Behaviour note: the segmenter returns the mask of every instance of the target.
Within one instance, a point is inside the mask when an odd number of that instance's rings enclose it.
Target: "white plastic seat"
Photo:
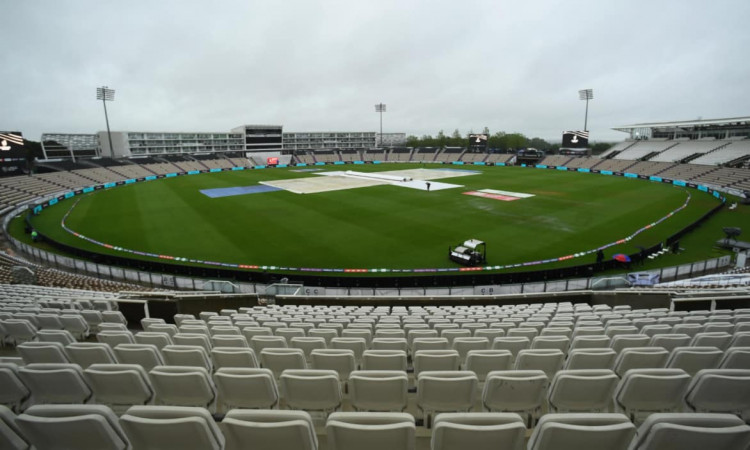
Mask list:
[[[570,345],[570,340],[567,336],[551,335],[541,335],[536,337],[532,340],[531,349],[535,350],[538,349],[554,349],[559,350],[564,353],[567,353]]]
[[[241,335],[229,335],[220,334],[211,336],[211,343],[212,347],[238,347],[242,348],[251,347],[248,343],[245,337]],[[284,337],[279,337],[279,338],[285,342]],[[258,350],[253,347],[257,354]]]
[[[123,450],[129,448],[129,442],[118,422],[117,416],[107,407],[103,405],[34,405],[16,418],[16,424],[31,444],[38,450],[49,449],[106,450]]]
[[[429,428],[430,417],[436,412],[468,412],[473,406],[478,383],[478,379],[474,372],[454,370],[450,371],[421,371],[417,378],[417,405],[424,415],[426,424]]]
[[[517,356],[515,366],[516,370],[543,370],[549,378],[552,378],[556,372],[562,368],[564,362],[565,356],[562,351],[555,349],[527,349],[520,350]]]
[[[438,331],[431,329],[412,329],[407,331],[407,343],[410,351],[412,351],[412,345],[415,339],[422,338],[440,338]]]
[[[689,385],[685,398],[686,403],[694,410],[698,412],[718,412],[722,413],[745,414],[750,410],[750,368],[744,369],[704,369],[697,372]]]
[[[195,407],[163,406],[132,406],[120,419],[120,424],[125,433],[132,444],[134,450],[139,449],[178,450],[192,449],[221,450],[226,446],[224,436],[212,417],[206,409]]]
[[[365,338],[361,337],[338,337],[331,339],[330,349],[348,349],[353,351],[357,365],[361,364],[361,359],[364,352],[367,348],[367,342]]]
[[[18,365],[11,363],[0,363],[0,404],[9,406],[14,412],[18,412],[24,403],[30,396],[30,390],[23,382],[19,376],[18,371]]]
[[[311,352],[315,349],[327,349],[327,344],[324,338],[320,337],[309,337],[303,336],[301,337],[292,337],[290,341],[290,347],[299,349],[303,350],[306,359],[309,361]]]
[[[58,342],[24,342],[16,347],[17,351],[27,365],[37,363],[69,363],[69,360],[62,344]]]
[[[201,367],[210,372],[212,371],[212,362],[206,351],[202,346],[186,345],[166,345],[161,351],[164,364],[170,366],[180,366]]]
[[[508,370],[512,368],[512,364],[513,356],[511,352],[507,350],[493,350],[470,350],[467,355],[465,365],[463,366],[465,370],[472,371],[476,374],[480,383],[485,381],[486,377],[489,372],[501,370]]]
[[[127,321],[123,314],[119,311],[102,311],[102,319],[104,323],[118,323],[127,326]]]
[[[411,348],[411,354],[413,355],[417,352],[423,350],[446,350],[450,349],[450,344],[447,338],[441,337],[432,337],[430,338],[416,338],[412,341]]]
[[[621,378],[629,369],[654,368],[664,368],[669,357],[669,353],[666,349],[659,347],[633,347],[623,349],[619,354],[615,362],[614,370]]]
[[[495,338],[501,337],[505,337],[506,333],[503,329],[481,328],[483,329],[478,329],[474,331],[474,337],[484,337],[488,339],[491,344]]]
[[[674,325],[672,331],[673,334],[688,334],[691,338],[703,330],[703,325],[698,323],[680,323]]]
[[[295,409],[322,411],[328,413],[336,410],[341,406],[342,398],[342,392],[338,373],[332,370],[324,370],[304,369],[300,370],[288,369],[280,375],[280,385],[285,397],[288,407]]]
[[[366,344],[366,348],[370,348],[372,339],[373,338],[372,331],[368,328],[354,328],[351,326],[342,331],[340,338],[361,338],[365,339]],[[355,323],[351,325],[356,325]]]
[[[7,450],[25,450],[29,449],[30,445],[23,433],[16,424],[16,415],[7,407],[0,404],[0,448]]]
[[[123,364],[132,364],[139,365],[144,368],[147,372],[157,366],[165,365],[160,351],[154,344],[145,344],[123,343],[115,346],[113,350],[118,363]]]
[[[212,345],[210,340],[208,336],[204,334],[196,333],[184,333],[180,332],[171,337],[175,345],[180,345],[199,346],[203,348],[207,352],[205,353],[210,353],[212,349]]]
[[[539,335],[539,331],[535,328],[524,327],[522,323],[518,328],[513,328],[506,331],[506,337],[526,337],[530,341]]]
[[[260,355],[262,350],[268,348],[288,348],[287,342],[285,338],[281,336],[276,336],[256,335],[251,338],[250,343],[250,347],[254,350],[256,355]]]
[[[39,314],[36,316],[37,326],[38,330],[62,330],[63,326],[57,314]]]
[[[39,342],[58,342],[64,345],[76,342],[75,338],[69,331],[65,330],[38,330],[36,337]]]
[[[464,365],[468,351],[475,350],[488,350],[491,344],[487,338],[477,337],[455,337],[451,347],[459,353],[460,363]]]
[[[460,367],[460,356],[456,350],[420,350],[413,355],[413,361],[414,375],[417,379],[419,374],[424,371],[457,371]]]
[[[583,348],[571,350],[565,362],[564,367],[565,370],[598,369],[613,369],[617,354],[612,348]]]
[[[701,332],[694,335],[689,346],[698,347],[705,347],[709,346],[718,348],[722,351],[728,347],[730,342],[732,341],[733,335],[725,332]]]
[[[220,325],[216,325],[215,326],[213,322],[209,322],[209,333],[212,337],[217,336],[243,336],[240,328],[233,325],[229,321],[225,326],[222,321]]]
[[[548,399],[550,412],[607,412],[611,398],[619,381],[618,377],[612,370],[562,370],[557,372],[552,380],[549,390]]]
[[[609,348],[612,339],[605,335],[601,334],[599,335],[583,335],[577,336],[572,339],[571,344],[569,348],[569,352],[575,350],[579,349],[598,348]]]
[[[117,345],[122,344],[136,344],[135,338],[132,332],[128,331],[101,331],[96,336],[98,342],[105,343],[114,349]]]
[[[218,369],[214,375],[214,379],[221,403],[225,409],[240,408],[248,408],[271,409],[277,406],[279,401],[279,393],[274,375],[269,369],[225,367]]]
[[[265,348],[260,353],[260,361],[262,367],[270,369],[274,374],[278,378],[284,370],[291,369],[307,369],[307,364],[303,350],[296,348]]]
[[[272,410],[247,410],[235,409],[228,412],[221,424],[226,440],[226,450],[241,450],[249,448],[255,450],[271,450],[284,449],[307,450],[317,450],[318,442],[313,423],[309,413],[302,411]]]
[[[117,361],[113,352],[109,345],[102,343],[72,343],[64,348],[71,362],[80,366],[83,370],[93,364],[115,364]]]
[[[618,353],[625,348],[642,347],[649,346],[650,341],[650,337],[642,334],[619,334],[611,338],[610,347]]]
[[[487,411],[498,412],[513,412],[524,413],[529,419],[537,416],[543,404],[549,381],[548,377],[543,370],[509,370],[507,371],[495,371],[488,373],[482,395],[482,402]]]
[[[349,412],[336,412],[329,416],[326,425],[326,433],[330,450],[415,450],[415,434],[416,430],[414,417],[407,413]]]
[[[95,401],[112,407],[125,405],[130,406],[147,404],[153,397],[153,390],[147,373],[141,366],[132,364],[93,364],[84,370],[84,374],[93,392]]]
[[[49,363],[39,363],[23,366],[18,369],[19,378],[30,389],[34,403],[41,403],[72,404],[85,403],[91,398],[92,392],[90,387],[84,378],[81,367],[75,364],[59,363],[55,364]]]
[[[305,338],[306,334],[304,330],[299,328],[292,328],[286,327],[288,328],[280,328],[276,330],[274,335],[283,337],[287,340],[287,344],[291,346],[291,342],[293,338]]]
[[[671,353],[666,365],[667,368],[679,368],[684,370],[693,377],[699,370],[717,368],[723,356],[723,352],[719,349],[715,347],[676,347]]]
[[[98,325],[99,332],[100,331],[128,331],[128,330],[127,326],[121,323],[103,322]]]
[[[641,425],[630,449],[635,450],[698,450],[711,449],[734,450],[746,450],[750,444],[750,427],[736,416],[729,414],[661,413],[653,413]]]
[[[311,368],[318,370],[332,370],[338,373],[339,380],[343,382],[347,381],[352,371],[356,370],[357,366],[354,351],[350,349],[316,349],[311,352]]]
[[[435,416],[431,442],[431,450],[460,450],[464,449],[481,450],[495,450],[499,449],[516,450],[522,450],[524,446],[526,429],[523,419],[518,414],[510,413],[440,413]]]
[[[689,346],[692,338],[686,334],[654,334],[651,338],[649,346],[656,347],[661,347],[670,352],[677,347]]]
[[[641,327],[641,333],[647,336],[652,337],[657,334],[667,334],[671,333],[672,329],[672,325],[666,324],[649,324]]]
[[[161,318],[155,318],[145,317],[147,318],[142,318],[140,321],[141,326],[144,331],[152,331],[148,328],[154,324],[166,324],[165,320]]]
[[[744,369],[750,367],[750,347],[729,347],[726,351],[719,365],[719,368],[726,369]]]
[[[177,326],[173,324],[159,323],[154,323],[149,325],[145,331],[159,333],[159,332],[168,334],[171,338],[175,336],[179,331]]]
[[[199,406],[207,409],[214,401],[216,396],[214,384],[207,370],[200,367],[172,366],[156,366],[149,373],[155,393],[155,400],[157,404],[177,406]]]
[[[309,337],[323,337],[326,341],[326,345],[330,346],[331,339],[339,336],[338,331],[333,329],[325,329],[317,328],[309,331],[308,334]]]
[[[440,331],[440,337],[448,339],[449,344],[452,349],[455,339],[460,338],[472,338],[472,332],[467,329],[463,329],[457,328],[459,329],[445,329]]]
[[[403,351],[408,352],[408,341],[404,338],[386,338],[374,337],[372,343],[372,350],[399,350]]]
[[[630,369],[623,376],[615,391],[614,398],[617,405],[630,417],[635,418],[639,413],[664,412],[672,411],[681,407],[684,395],[690,382],[690,375],[681,369]]]
[[[83,309],[81,312],[81,315],[87,323],[92,333],[99,333],[99,324],[103,323],[103,319],[102,315],[100,311]]]
[[[367,350],[363,353],[362,364],[362,369],[366,370],[407,371],[407,355],[405,351],[399,350]]]
[[[211,351],[214,366],[217,371],[221,368],[255,368],[259,367],[258,361],[254,352],[250,347],[213,347]]]
[[[149,344],[154,345],[160,350],[164,348],[165,346],[174,344],[171,337],[168,333],[162,332],[139,332],[135,334],[135,339],[136,343],[141,344]]]
[[[531,345],[531,341],[530,338],[523,336],[506,336],[506,337],[494,339],[491,348],[497,350],[507,350],[511,352],[515,361],[516,356],[520,350],[529,349]]]
[[[403,411],[407,405],[408,378],[405,371],[381,370],[365,370],[363,371],[353,371],[349,378],[349,390],[352,406],[359,411]]]
[[[527,450],[568,450],[591,449],[627,450],[636,432],[636,428],[627,417],[621,414],[607,413],[577,413],[559,414],[552,413],[542,416],[532,433],[527,446]]]

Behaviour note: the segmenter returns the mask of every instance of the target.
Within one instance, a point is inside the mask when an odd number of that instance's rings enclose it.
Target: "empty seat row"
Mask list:
[[[86,450],[162,449],[259,450],[291,449],[318,450],[319,444],[312,417],[303,411],[255,410],[230,410],[218,424],[205,409],[192,407],[132,406],[119,418],[106,407],[98,405],[38,405],[17,416],[0,406],[0,445],[7,450],[24,450],[32,446],[39,450],[66,448]],[[700,450],[708,448],[743,450],[750,444],[750,427],[735,416],[724,414],[653,414],[638,429],[622,414],[546,414],[530,435],[526,449],[531,450],[572,450],[584,448],[611,450]],[[509,413],[478,413],[460,414],[444,413],[436,416],[431,441],[431,450],[494,449],[523,450],[527,429],[519,415]],[[330,450],[413,450],[417,444],[414,417],[403,413],[352,413],[340,412],[329,415],[324,428]]]

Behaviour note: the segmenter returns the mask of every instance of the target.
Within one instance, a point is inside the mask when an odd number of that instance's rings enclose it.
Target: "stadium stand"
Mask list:
[[[717,165],[731,163],[740,160],[745,160],[750,158],[750,140],[742,140],[740,141],[726,142],[721,146],[691,161],[692,163],[696,164]]]
[[[662,152],[650,159],[651,161],[664,162],[679,162],[694,155],[703,155],[723,146],[727,145],[727,141],[716,141],[713,139],[707,139],[705,140],[675,140],[678,144]]]
[[[362,161],[385,161],[387,155],[387,151],[382,149],[367,149],[362,152]]]
[[[408,148],[395,148],[390,151],[388,157],[388,161],[399,162],[407,162],[411,160],[412,149]]]
[[[461,156],[461,161],[469,163],[478,162],[485,162],[489,154],[485,153],[472,153],[466,152]]]
[[[678,145],[679,143],[671,140],[667,140],[651,139],[652,140],[637,141],[637,142],[616,154],[613,158],[617,159],[632,160],[636,160],[647,157],[649,155],[656,153],[660,153]]]
[[[563,362],[529,368],[538,363],[523,358],[540,350],[521,350],[511,369],[507,357],[487,361],[489,371],[483,381],[468,367],[468,360],[447,371],[420,371],[412,367],[425,350],[414,349],[411,343],[406,366],[381,371],[355,366],[356,370],[343,379],[337,370],[312,368],[299,349],[274,349],[275,355],[296,355],[293,369],[282,359],[261,359],[249,346],[236,349],[251,357],[235,359],[237,365],[220,367],[202,345],[152,346],[159,361],[167,364],[145,365],[117,350],[131,344],[86,344],[111,331],[100,331],[101,323],[118,323],[117,299],[108,293],[0,285],[0,330],[6,347],[0,350],[0,441],[49,448],[51,440],[143,447],[163,442],[165,433],[190,448],[207,441],[209,448],[464,448],[467,443],[522,449],[580,448],[608,449],[692,448],[746,449],[750,444],[750,368],[724,368],[725,355],[750,351],[747,347],[701,347],[695,338],[692,345],[666,349],[658,346],[617,348],[614,340],[605,349],[616,354],[608,366],[596,369],[567,369],[575,351],[565,348],[545,352],[562,356]],[[644,335],[647,319],[670,324],[697,324],[702,329],[721,323],[736,328],[750,317],[750,308],[685,312],[665,308],[556,303],[445,306],[327,306],[327,305],[248,306],[170,318],[179,323],[201,324],[207,330],[245,322],[261,325],[285,324],[268,330],[286,342],[281,332],[298,330],[305,335],[327,324],[338,324],[341,330],[400,330],[406,335],[435,328],[439,324],[456,324],[439,332],[465,330],[475,337],[481,330],[531,330],[541,336],[569,336],[598,322],[599,332],[590,336],[619,336],[609,331],[630,324],[637,337]],[[46,326],[41,318],[109,314],[114,322],[100,322],[82,342],[48,345],[39,341]],[[127,324],[131,333],[142,334],[139,324]],[[457,337],[451,345],[458,350],[467,341]],[[92,425],[110,430],[90,436]],[[164,326],[160,321],[143,322],[149,326]],[[51,362],[52,358],[73,362]]]
[[[447,163],[455,161],[460,161],[462,156],[465,151],[463,148],[456,148],[448,147],[438,152],[437,151],[434,162],[445,162]]]
[[[362,160],[358,150],[342,150],[341,149],[340,154],[341,161],[350,162]]]

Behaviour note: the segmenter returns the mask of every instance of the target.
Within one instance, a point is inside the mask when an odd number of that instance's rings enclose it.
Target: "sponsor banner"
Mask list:
[[[475,191],[469,191],[462,194],[468,195],[504,201],[513,201],[518,200],[521,198],[497,194],[493,194],[485,192]]]
[[[638,178],[638,174],[632,173],[627,173],[627,172],[622,175],[627,178]]]

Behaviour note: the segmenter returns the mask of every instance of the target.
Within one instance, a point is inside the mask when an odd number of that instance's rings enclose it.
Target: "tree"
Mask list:
[[[600,154],[610,149],[614,144],[612,143],[601,142],[597,142],[590,145],[593,154],[595,155]]]

